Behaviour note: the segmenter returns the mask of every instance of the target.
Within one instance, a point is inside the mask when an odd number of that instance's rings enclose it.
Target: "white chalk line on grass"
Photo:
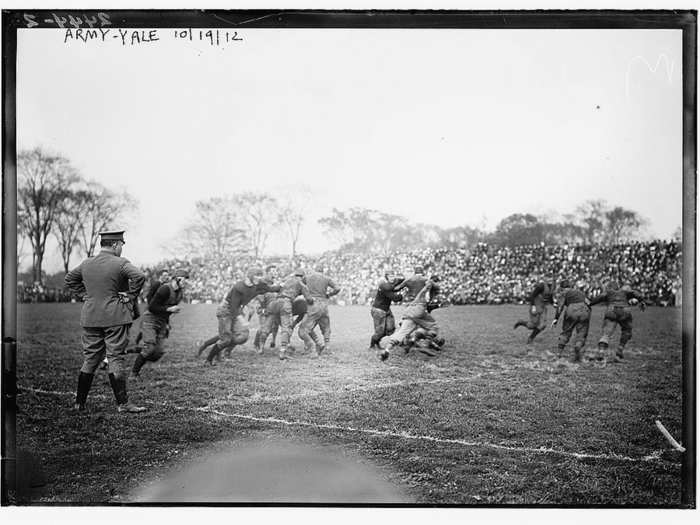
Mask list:
[[[632,462],[647,462],[661,460],[662,451],[656,451],[651,454],[641,457],[631,457],[613,453],[607,454],[593,454],[560,450],[549,447],[523,447],[504,445],[498,443],[469,441],[458,439],[442,438],[426,435],[417,435],[404,431],[400,432],[327,424],[282,419],[271,417],[261,417],[245,414],[223,412],[210,407],[183,407],[162,402],[151,402],[153,404],[181,411],[190,411],[225,417],[264,423],[269,423],[287,426],[296,426],[327,430],[366,434],[376,436],[402,439],[426,441],[443,444],[459,445],[474,448],[488,448],[513,452],[548,454],[581,459],[606,460]],[[18,387],[18,390],[50,395],[65,396],[73,396],[72,392],[49,391],[27,387]],[[107,396],[97,394],[95,397],[106,398]]]

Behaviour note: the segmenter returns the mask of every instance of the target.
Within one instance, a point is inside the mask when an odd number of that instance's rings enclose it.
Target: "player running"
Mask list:
[[[280,291],[281,286],[270,285],[263,281],[263,272],[261,268],[250,268],[244,279],[235,283],[229,292],[217,311],[219,337],[210,350],[205,363],[214,367],[214,360],[222,350],[243,344],[247,341],[249,333],[248,325],[242,314],[242,308],[248,304],[252,299],[263,293]],[[203,349],[200,345],[199,356]]]
[[[598,343],[599,359],[602,359],[603,353],[608,349],[610,340],[618,324],[620,326],[621,332],[618,348],[612,358],[612,362],[618,362],[624,358],[624,350],[625,346],[632,336],[632,324],[633,318],[630,310],[630,306],[638,303],[641,312],[647,308],[642,294],[627,285],[620,287],[618,281],[611,281],[606,292],[595,297],[589,301],[591,305],[602,303],[607,304],[607,309],[604,316],[601,337]]]
[[[548,273],[542,282],[539,282],[534,288],[529,297],[528,301],[530,305],[528,321],[518,320],[512,328],[516,329],[521,326],[527,327],[531,332],[526,343],[530,344],[534,341],[535,337],[546,328],[547,308],[547,304],[552,304],[554,285],[552,276]]]
[[[557,302],[557,306],[552,326],[556,326],[560,317],[563,313],[562,331],[558,339],[558,358],[562,357],[565,347],[574,332],[574,353],[573,362],[579,362],[581,359],[581,352],[584,347],[588,333],[590,321],[590,308],[587,303],[587,299],[585,295],[582,291],[571,286],[569,280],[563,280],[560,285],[561,289]]]
[[[142,316],[141,329],[143,336],[143,348],[136,346],[130,353],[138,352],[132,371],[132,376],[139,379],[141,369],[147,361],[154,362],[158,361],[164,354],[164,340],[168,338],[170,330],[169,321],[170,316],[180,312],[181,308],[179,304],[182,299],[186,280],[190,277],[186,270],[176,270],[170,282],[160,285],[151,298],[146,313]]]

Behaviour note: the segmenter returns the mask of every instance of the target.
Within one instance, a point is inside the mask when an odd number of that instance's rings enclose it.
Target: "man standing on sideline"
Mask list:
[[[398,280],[392,270],[385,272],[384,278],[379,282],[377,292],[371,308],[371,315],[374,325],[374,333],[370,341],[369,349],[379,349],[379,341],[384,337],[393,334],[395,330],[395,319],[390,307],[392,302],[400,302],[403,296],[394,290]]]
[[[586,341],[588,333],[590,321],[590,311],[585,294],[580,290],[572,287],[568,280],[563,280],[560,285],[561,289],[557,303],[557,307],[552,325],[554,327],[558,322],[560,316],[564,312],[562,331],[558,340],[558,357],[561,358],[566,346],[575,330],[574,343],[574,354],[573,361],[578,363],[581,359],[581,353]]]
[[[342,291],[331,278],[325,275],[323,265],[318,265],[315,272],[311,272],[306,278],[306,284],[313,299],[313,303],[309,304],[306,316],[303,318],[299,327],[299,336],[304,341],[306,351],[311,351],[313,343],[311,336],[316,325],[320,325],[319,326],[325,342],[321,345],[316,345],[316,350],[319,355],[329,347],[331,333],[328,306],[328,299]]]
[[[546,304],[552,304],[554,287],[552,275],[547,274],[542,282],[539,282],[534,288],[529,297],[529,321],[519,320],[514,324],[514,329],[523,326],[527,327],[531,332],[526,343],[530,344],[534,341],[535,337],[546,328],[546,321],[547,315]]]
[[[293,274],[285,279],[280,291],[280,310],[281,346],[279,352],[279,357],[281,361],[287,358],[287,348],[290,341],[292,329],[293,301],[301,294],[307,302],[308,307],[313,306],[314,301],[305,282],[305,272],[301,269],[297,269]]]
[[[135,378],[139,378],[141,369],[147,361],[154,362],[158,361],[164,353],[163,341],[168,338],[170,329],[169,324],[170,315],[179,313],[181,309],[179,305],[183,296],[185,280],[189,278],[189,273],[184,270],[176,270],[169,283],[161,284],[149,302],[147,311],[142,317],[141,328],[143,335],[143,348],[136,347],[138,354],[133,366],[132,373]]]
[[[109,380],[120,412],[134,413],[143,412],[145,408],[136,406],[128,401],[127,388],[127,375],[124,365],[129,330],[133,321],[134,306],[145,280],[145,275],[121,255],[124,243],[123,231],[100,232],[100,253],[87,259],[65,276],[65,283],[74,295],[84,295],[84,302],[81,313],[80,323],[83,329],[82,340],[84,360],[79,374],[75,408],[84,412],[87,398],[95,373],[105,355],[109,358]]]

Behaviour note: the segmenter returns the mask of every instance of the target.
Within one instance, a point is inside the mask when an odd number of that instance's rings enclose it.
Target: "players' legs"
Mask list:
[[[527,341],[528,344],[532,343],[537,335],[544,330],[546,322],[546,309],[538,309],[535,314],[531,313],[529,322],[527,324],[527,328],[531,330],[530,334]]]
[[[562,330],[558,338],[558,357],[562,357],[565,347],[568,343],[571,337],[573,331],[576,325],[576,320],[565,314],[562,326]]]
[[[233,340],[233,335],[232,330],[233,320],[229,315],[225,315],[217,315],[218,325],[218,330],[219,334],[218,339],[211,348],[207,356],[205,363],[213,366],[213,360],[218,356],[220,352],[231,344]]]
[[[197,353],[197,357],[200,357],[204,350],[218,341],[219,337],[219,335],[217,334],[204,341],[199,345],[198,344]]]
[[[574,343],[574,361],[580,361],[582,352],[585,345],[589,329],[590,321],[590,316],[587,315],[578,320],[575,328]]]
[[[331,327],[327,304],[323,303],[319,305],[319,315],[317,323],[319,325],[324,341],[324,346],[328,346],[330,342],[331,332]]]
[[[405,317],[401,321],[400,325],[397,331],[396,331],[388,337],[388,346],[382,350],[379,357],[383,360],[387,359],[391,350],[392,349],[400,344],[414,331],[417,326],[413,319]]]
[[[608,311],[605,315],[603,320],[602,331],[601,336],[598,342],[598,346],[600,350],[606,350],[609,346],[610,340],[614,332],[617,325],[617,318],[614,312]]]
[[[633,319],[631,313],[625,312],[619,316],[619,322],[621,330],[620,342],[618,348],[616,352],[616,356],[621,359],[624,357],[623,353],[625,346],[632,336],[632,321]]]
[[[379,341],[386,335],[390,335],[387,330],[388,318],[390,314],[381,309],[372,307],[370,312],[373,321],[374,329],[374,333],[371,337],[370,342],[370,349],[374,348],[378,348]],[[390,332],[393,333],[394,329]]]
[[[309,352],[314,349],[314,342],[311,336],[315,327],[315,323],[308,311],[303,317],[299,324],[299,329],[298,333],[300,337],[304,343],[305,351]]]
[[[290,342],[291,334],[292,310],[292,302],[288,299],[284,299],[281,303],[279,318],[279,321],[281,333],[281,347],[279,353],[279,358],[282,360],[287,358],[287,350]]]

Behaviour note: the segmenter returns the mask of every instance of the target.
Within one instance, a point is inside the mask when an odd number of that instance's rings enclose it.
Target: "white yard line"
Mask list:
[[[496,443],[471,441],[442,438],[426,435],[417,435],[406,432],[397,432],[382,430],[306,422],[269,417],[260,417],[248,414],[232,413],[223,412],[210,407],[181,407],[162,402],[153,402],[153,404],[182,411],[190,411],[237,419],[288,426],[296,426],[328,430],[367,434],[376,436],[403,439],[428,441],[436,443],[459,445],[467,447],[487,448],[517,452],[548,454],[583,459],[636,462],[660,461],[661,451],[656,451],[649,455],[641,457],[631,457],[612,453],[608,454],[594,454],[568,451],[545,447],[523,447],[504,445]],[[73,396],[74,392],[51,391],[22,386],[18,386],[18,390],[40,394],[62,396]],[[106,396],[94,393],[93,397],[106,398]],[[449,380],[441,380],[445,383]]]

